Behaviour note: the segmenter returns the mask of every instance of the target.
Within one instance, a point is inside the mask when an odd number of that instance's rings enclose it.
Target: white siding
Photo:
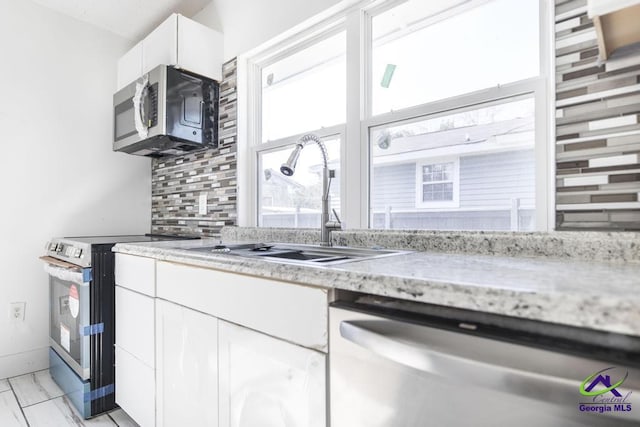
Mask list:
[[[482,207],[486,206],[510,208],[512,199],[520,199],[520,205],[530,207],[534,205],[535,199],[535,161],[533,149],[513,152],[495,153],[464,157],[460,158],[460,208]]]
[[[374,167],[372,181],[372,188],[375,190],[372,195],[371,207],[376,211],[384,211],[387,206],[392,206],[394,210],[415,209],[416,193],[416,163],[405,163],[403,164],[386,165]]]

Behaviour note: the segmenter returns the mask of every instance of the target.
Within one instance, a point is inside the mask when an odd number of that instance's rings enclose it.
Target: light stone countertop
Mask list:
[[[500,256],[455,254],[432,252],[417,252],[365,261],[359,261],[329,266],[312,266],[287,264],[223,254],[206,253],[185,250],[189,248],[219,244],[217,239],[119,244],[114,247],[115,252],[155,258],[168,261],[309,285],[347,290],[445,306],[611,332],[640,336],[640,264]]]

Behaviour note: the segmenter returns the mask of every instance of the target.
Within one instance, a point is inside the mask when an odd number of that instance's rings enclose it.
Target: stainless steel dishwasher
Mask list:
[[[640,374],[638,353],[550,338],[545,334],[510,331],[503,327],[488,326],[450,316],[444,319],[391,309],[336,302],[330,309],[330,410],[332,427],[461,427],[542,426],[565,427],[640,425]],[[638,346],[632,336],[632,346]]]

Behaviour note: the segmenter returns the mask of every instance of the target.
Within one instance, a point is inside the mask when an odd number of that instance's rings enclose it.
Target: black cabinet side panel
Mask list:
[[[90,340],[91,362],[91,387],[92,393],[96,390],[108,391],[109,385],[112,391],[101,397],[93,399],[91,405],[92,416],[115,408],[115,359],[114,355],[115,333],[115,255],[111,250],[112,244],[106,245],[93,245],[92,252],[93,279],[91,285],[91,312],[90,317],[92,325],[104,324],[104,329],[102,333],[92,335]]]

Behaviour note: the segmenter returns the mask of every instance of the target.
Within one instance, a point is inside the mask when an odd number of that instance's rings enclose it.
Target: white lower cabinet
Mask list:
[[[142,427],[151,427],[155,425],[155,388],[155,299],[151,297],[116,285],[115,290],[116,331],[115,358],[116,377],[115,396],[116,403],[121,407]]]
[[[220,427],[284,427],[293,426],[316,427],[326,427],[326,355],[252,330],[219,320],[219,367],[220,373],[219,388]]]
[[[116,403],[123,409],[142,427],[151,427],[155,425],[155,374],[154,369],[146,365],[140,360],[125,350],[116,345],[115,350],[116,376]]]
[[[156,299],[156,380],[157,426],[162,427],[185,426],[218,426],[218,319],[164,300]]]
[[[116,402],[142,427],[218,426],[223,427],[327,427],[327,338],[328,290],[268,279],[159,261],[148,258],[116,254]]]

